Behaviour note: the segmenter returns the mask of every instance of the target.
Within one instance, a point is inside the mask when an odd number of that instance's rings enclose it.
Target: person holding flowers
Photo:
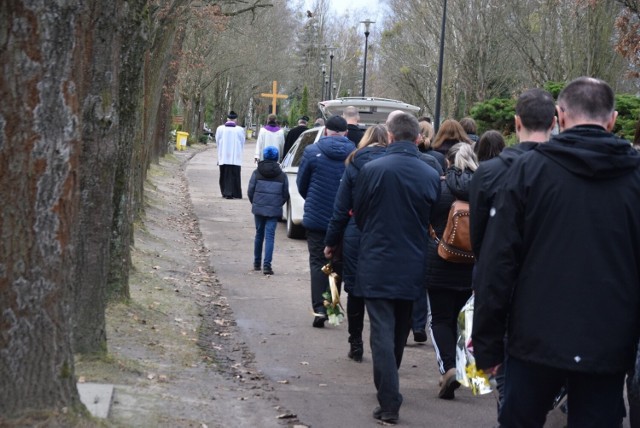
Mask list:
[[[356,191],[355,183],[361,168],[368,162],[385,154],[388,143],[387,128],[383,125],[377,125],[367,129],[359,143],[357,150],[351,153],[345,161],[346,167],[337,192],[332,215],[326,232],[324,254],[330,260],[341,242],[342,244],[343,276],[344,288],[348,294],[347,309],[347,317],[350,349],[347,355],[354,361],[361,362],[363,354],[363,344],[362,337],[365,309],[364,299],[357,288],[356,275],[360,237],[361,233],[356,225],[353,215],[353,203]]]

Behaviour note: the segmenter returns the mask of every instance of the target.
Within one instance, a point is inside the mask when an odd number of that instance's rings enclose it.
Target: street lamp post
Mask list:
[[[333,82],[331,98],[332,100],[335,97],[337,97],[336,89],[336,85],[337,86],[335,82]]]
[[[324,100],[325,86],[325,81],[326,67],[325,63],[322,63],[321,69],[322,73],[322,82],[321,87],[322,85],[320,100],[322,101]]]
[[[328,78],[325,78],[324,85],[324,99],[330,99],[329,94],[329,82]]]
[[[371,24],[376,23],[368,19],[364,21],[360,21],[365,25],[365,40],[364,63],[363,77],[362,86],[362,97],[365,97],[366,73],[367,67],[368,40],[368,36],[370,35],[369,28]]]
[[[434,127],[434,132],[437,133],[439,128],[440,122],[441,95],[442,87],[443,61],[444,55],[446,14],[447,0],[444,0],[443,7],[443,11],[441,27],[441,34],[440,45],[439,60],[437,81],[436,100],[435,108]]]
[[[334,47],[330,47],[328,48],[329,52],[330,61],[329,76],[329,88],[331,88],[332,82],[332,73],[333,69],[332,65],[333,61],[335,48]],[[333,99],[333,95],[332,93],[329,97],[329,99]]]

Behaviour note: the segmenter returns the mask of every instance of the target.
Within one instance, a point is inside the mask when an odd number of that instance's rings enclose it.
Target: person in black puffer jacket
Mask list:
[[[272,264],[272,258],[277,222],[283,213],[282,206],[289,200],[288,180],[286,175],[281,169],[277,161],[279,157],[278,149],[273,146],[265,147],[263,152],[264,160],[259,162],[257,168],[253,173],[250,180],[248,190],[248,197],[252,205],[252,212],[255,218],[256,232],[254,244],[254,270],[260,271],[261,267],[262,250],[264,245],[264,262],[262,266],[264,275],[273,275]]]
[[[460,310],[472,294],[472,276],[473,264],[452,263],[444,260],[437,253],[437,242],[431,238],[428,249],[427,285],[431,317],[431,334],[438,362],[439,370],[442,375],[438,397],[444,399],[455,399],[454,391],[460,386],[456,379],[456,360],[457,320]],[[442,237],[447,221],[449,209],[455,199],[469,201],[469,187],[473,173],[479,165],[471,145],[465,142],[456,144],[448,151],[446,159],[449,167],[441,184],[441,196],[431,213],[430,222],[437,236]]]

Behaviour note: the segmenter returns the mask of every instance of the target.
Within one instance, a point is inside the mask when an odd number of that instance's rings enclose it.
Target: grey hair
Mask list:
[[[451,165],[463,171],[467,169],[474,172],[478,167],[478,163],[476,155],[473,150],[472,146],[465,142],[463,143],[457,143],[450,148],[447,154],[447,159]]]

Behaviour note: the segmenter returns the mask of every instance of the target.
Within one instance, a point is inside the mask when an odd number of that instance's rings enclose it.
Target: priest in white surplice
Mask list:
[[[227,199],[242,199],[241,178],[241,170],[243,151],[246,136],[245,129],[237,124],[237,114],[232,111],[227,115],[228,121],[217,128],[215,138],[217,145],[217,151],[218,163],[220,170],[220,175],[219,182],[222,196]]]

